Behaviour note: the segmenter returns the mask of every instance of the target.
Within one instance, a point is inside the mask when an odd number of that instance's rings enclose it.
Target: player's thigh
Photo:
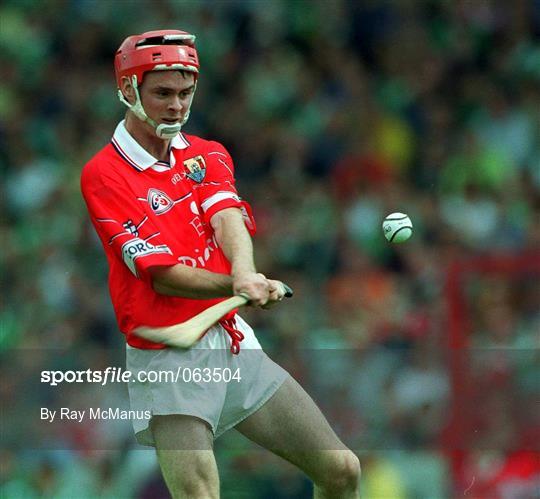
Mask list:
[[[237,425],[236,429],[251,440],[298,466],[311,476],[318,475],[329,462],[334,462],[343,452],[348,450],[332,429],[324,416],[313,400],[293,378],[289,377],[270,399],[257,411]]]
[[[213,450],[213,434],[209,425],[206,421],[194,416],[179,414],[171,415],[154,415],[150,422],[150,426],[155,442],[157,450],[180,450],[184,451],[195,450]]]

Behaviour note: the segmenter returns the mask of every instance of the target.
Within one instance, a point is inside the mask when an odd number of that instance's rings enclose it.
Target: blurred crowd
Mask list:
[[[252,206],[257,221],[256,258],[260,271],[292,284],[296,298],[270,312],[245,312],[271,356],[292,372],[316,399],[340,436],[361,456],[365,497],[442,498],[466,492],[472,497],[524,497],[540,485],[538,450],[540,415],[537,402],[540,376],[540,296],[538,261],[540,253],[540,0],[461,0],[236,0],[210,1],[148,0],[4,0],[0,6],[0,137],[2,262],[1,355],[2,428],[1,483],[3,497],[166,497],[152,451],[136,450],[130,424],[38,425],[40,404],[115,406],[128,401],[125,386],[106,387],[83,386],[44,390],[35,369],[77,369],[124,365],[123,338],[117,330],[108,294],[106,261],[87,216],[79,188],[80,169],[107,142],[126,109],[117,101],[112,62],[116,48],[127,35],[160,28],[182,29],[196,34],[202,72],[186,132],[222,142],[234,158],[239,192]],[[233,434],[216,443],[224,498],[310,498],[310,484],[292,469]],[[458,287],[459,297],[448,292],[449,271],[454,263],[492,255],[524,262],[508,271],[477,273],[473,267]],[[389,245],[381,234],[382,218],[395,211],[409,213],[414,225],[413,239],[402,245]],[[448,316],[456,299],[465,303],[456,319],[466,333],[466,357],[452,351]],[[463,395],[457,379],[478,388]]]

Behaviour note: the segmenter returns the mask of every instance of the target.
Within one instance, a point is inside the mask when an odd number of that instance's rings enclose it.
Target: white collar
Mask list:
[[[139,171],[143,171],[155,165],[160,162],[140,145],[127,130],[125,126],[125,120],[122,120],[116,127],[112,140],[113,144],[121,156],[132,166]],[[170,164],[174,167],[174,157],[172,153],[172,149],[185,149],[190,145],[185,138],[181,132],[170,140]]]

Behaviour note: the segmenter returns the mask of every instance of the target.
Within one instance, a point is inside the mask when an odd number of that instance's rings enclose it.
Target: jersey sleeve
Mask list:
[[[206,223],[209,223],[214,214],[226,208],[234,207],[239,208],[242,212],[245,224],[252,236],[256,230],[256,224],[250,207],[248,203],[240,198],[236,189],[234,174],[234,165],[231,157],[227,150],[222,145],[217,142],[210,142],[205,156],[207,164],[205,178],[198,187],[198,195],[203,212],[203,216]]]
[[[166,242],[161,240],[160,233],[150,219],[143,208],[143,200],[138,199],[132,191],[120,181],[110,178],[93,178],[88,175],[82,175],[81,187],[91,220],[107,254],[117,258],[119,262],[123,262],[135,277],[150,282],[148,269],[154,266],[170,266],[178,263]]]

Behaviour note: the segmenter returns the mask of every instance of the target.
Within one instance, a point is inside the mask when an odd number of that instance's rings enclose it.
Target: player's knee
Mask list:
[[[174,499],[199,498],[217,499],[219,497],[216,488],[207,482],[195,480],[188,480],[174,490],[170,490]]]
[[[354,490],[358,487],[361,471],[360,463],[358,457],[351,451],[346,451],[341,455],[339,465],[337,471],[337,479],[342,486],[343,490]]]
[[[211,474],[201,469],[194,469],[190,475],[184,475],[176,480],[172,480],[170,488],[171,493],[174,499],[179,498],[200,498],[204,497],[209,499],[218,498],[218,483]]]
[[[219,480],[212,451],[164,451],[162,450],[158,452],[159,461],[164,478],[173,498],[205,498],[212,499],[219,497]]]
[[[327,470],[320,486],[332,493],[342,492],[342,493],[355,491],[358,489],[361,472],[360,462],[357,456],[351,451],[341,451],[332,456],[331,463]]]

